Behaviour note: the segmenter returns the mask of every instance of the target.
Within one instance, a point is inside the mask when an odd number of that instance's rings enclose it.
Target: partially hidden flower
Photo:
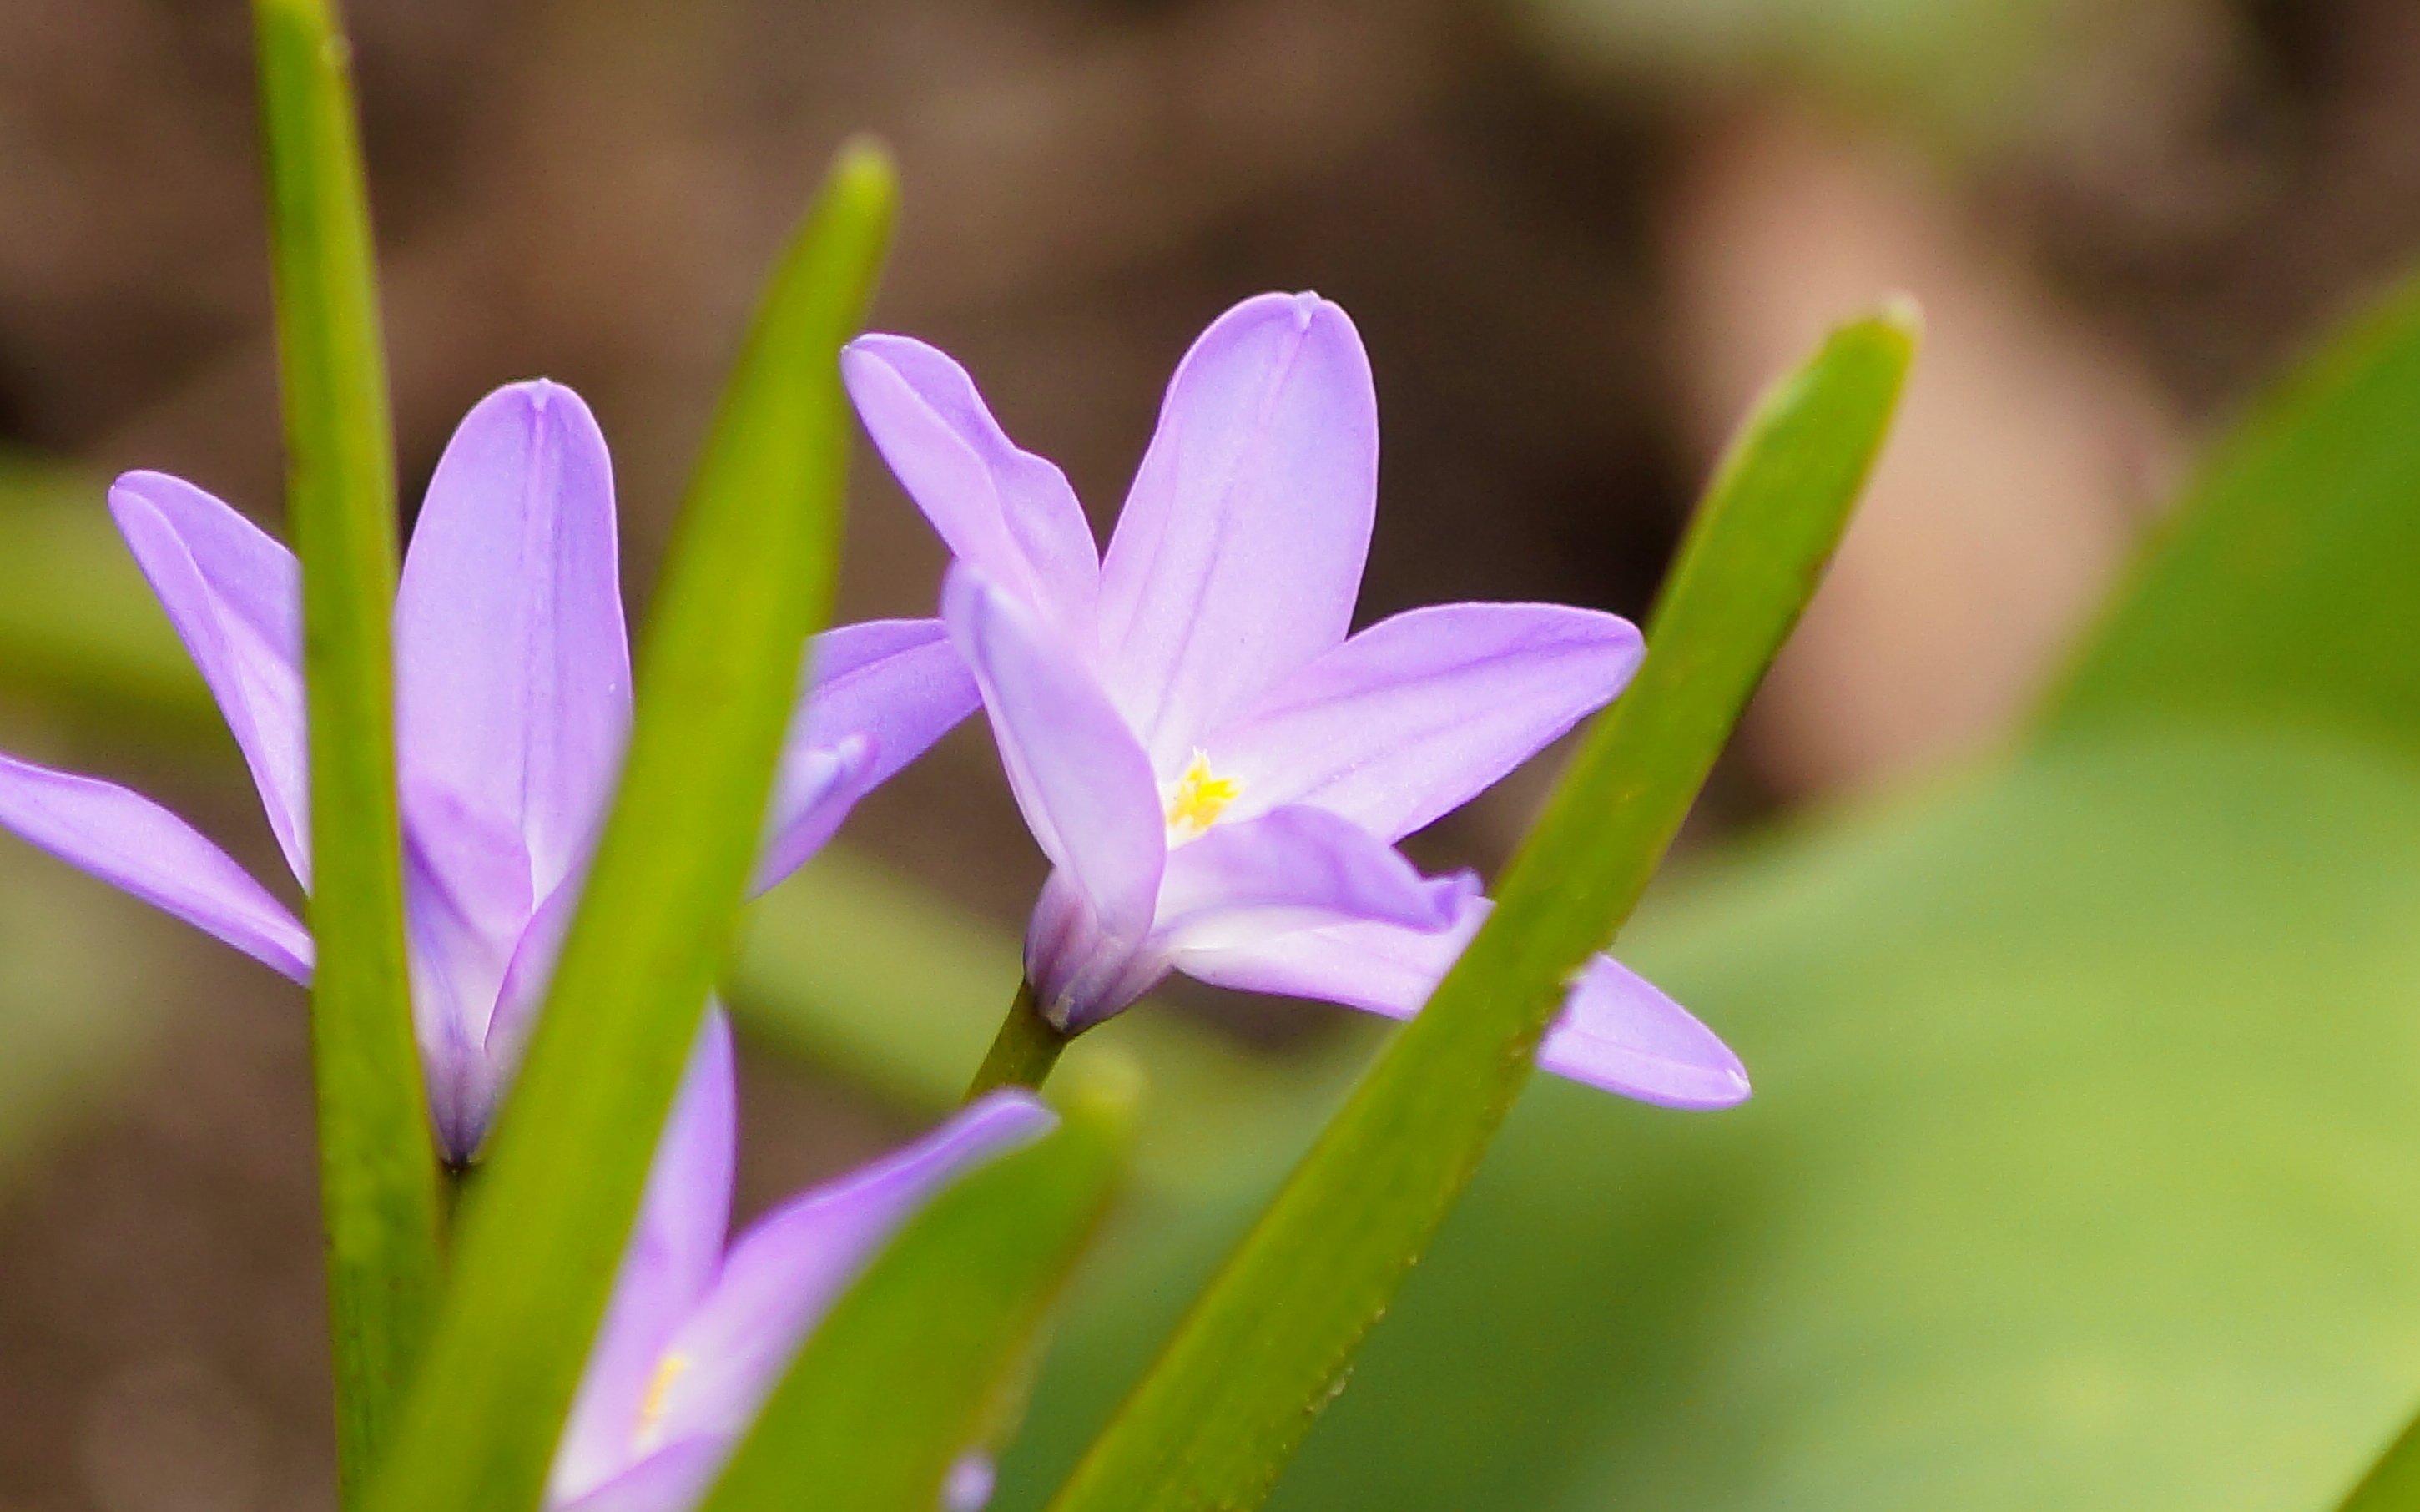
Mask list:
[[[957,1177],[1049,1130],[1054,1116],[1026,1093],[1006,1091],[971,1103],[932,1134],[881,1160],[772,1209],[726,1247],[734,1177],[735,1103],[730,1032],[719,1011],[709,1013],[655,1158],[640,1216],[553,1462],[547,1502],[549,1512],[682,1512],[696,1504],[821,1317],[897,1227]],[[944,1504],[954,1512],[969,1512],[989,1499],[989,1461],[971,1453],[949,1478]]]
[[[940,351],[901,335],[866,335],[845,350],[844,373],[861,419],[891,469],[954,553],[942,616],[975,675],[1016,801],[1053,868],[1029,925],[1025,963],[1045,1017],[1077,1032],[1126,1007],[1171,970],[1227,986],[1328,1000],[1398,1017],[1416,1012],[1478,928],[1489,905],[1471,876],[1422,877],[1393,843],[1458,808],[1619,693],[1643,655],[1639,634],[1617,616],[1558,605],[1458,604],[1414,609],[1347,636],[1373,526],[1378,457],[1374,390],[1365,351],[1341,308],[1313,295],[1249,299],[1211,325],[1180,364],[1105,556],[1060,470],[1011,442],[963,370]],[[1540,1056],[1548,1070],[1623,1094],[1677,1106],[1726,1106],[1749,1090],[1740,1061],[1710,1032],[1652,984],[1603,955],[1584,965]]]
[[[537,380],[501,388],[471,409],[435,470],[403,564],[393,621],[411,1002],[435,1126],[447,1157],[463,1162],[476,1151],[539,1003],[618,770],[631,714],[630,659],[619,584],[613,489],[606,443],[589,409],[569,388]],[[113,486],[108,502],[123,536],[216,699],[252,774],[279,847],[304,890],[311,880],[298,565],[291,553],[222,501],[173,476],[133,471]],[[793,716],[757,881],[768,886],[814,854],[857,800],[973,710],[977,695],[938,621],[852,625],[820,636],[808,652],[814,687]],[[311,976],[314,944],[293,914],[222,850],[162,807],[121,787],[0,756],[0,826],[212,934],[299,982]]]

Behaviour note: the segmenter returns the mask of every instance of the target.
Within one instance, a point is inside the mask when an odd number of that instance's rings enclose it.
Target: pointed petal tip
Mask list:
[[[597,424],[590,407],[575,389],[565,383],[541,376],[503,384],[486,394],[466,414],[460,428],[467,428],[475,418],[495,415],[497,411],[518,409],[534,424],[552,420],[595,429]]]
[[[116,476],[107,491],[107,505],[122,534],[134,528],[133,519],[154,520],[182,536],[180,527],[194,519],[196,514],[213,513],[233,517],[256,532],[250,520],[208,491],[176,475],[150,470],[132,470]]]
[[[1546,1036],[1540,1054],[1540,1066],[1568,1079],[1649,1103],[1681,1110],[1710,1111],[1739,1105],[1753,1090],[1742,1059],[1708,1027],[1654,985],[1609,957],[1599,954],[1579,972],[1563,1015]]]
[[[1315,325],[1331,320],[1348,333],[1355,330],[1342,306],[1314,290],[1307,289],[1294,292],[1273,291],[1249,297],[1235,303],[1211,324],[1210,331],[1233,323],[1241,325],[1259,320],[1283,319],[1299,334],[1308,334]]]

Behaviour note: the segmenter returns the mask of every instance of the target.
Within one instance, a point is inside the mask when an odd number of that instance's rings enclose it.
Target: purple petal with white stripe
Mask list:
[[[1157,933],[1171,950],[1211,949],[1325,925],[1376,920],[1425,933],[1452,925],[1463,902],[1477,892],[1476,878],[1466,874],[1433,879],[1424,877],[1399,851],[1349,821],[1323,810],[1295,805],[1249,820],[1220,824],[1171,854],[1160,894]]]
[[[650,1396],[661,1379],[664,1353],[687,1317],[713,1287],[722,1263],[734,1181],[737,1125],[733,1057],[728,1021],[719,1005],[709,1007],[653,1164],[632,1238],[622,1258],[611,1302],[556,1455],[551,1480],[552,1500],[577,1500],[670,1446],[650,1417]]]
[[[1716,1109],[1745,1101],[1751,1089],[1741,1061],[1717,1037],[1661,991],[1606,955],[1595,955],[1577,973],[1564,1008],[1539,1052],[1540,1067],[1583,1084],[1649,1103],[1686,1109]],[[1298,932],[1227,949],[1188,951],[1176,958],[1176,968],[1202,980],[1246,990],[1328,1001],[1404,1019],[1420,1010],[1493,906],[1485,899],[1472,898],[1452,929],[1430,934],[1375,922]]]
[[[1005,594],[964,566],[953,569],[944,590],[944,614],[956,646],[978,682],[1014,795],[1037,841],[1088,899],[1100,929],[1113,938],[1140,941],[1149,930],[1166,856],[1166,823],[1150,763],[1086,665]]]
[[[1305,804],[1340,813],[1391,842],[1467,802],[1615,696],[1636,670],[1644,649],[1637,628],[1613,614],[1553,605],[1462,604],[1421,609],[1381,621],[1296,672],[1236,722],[1207,740],[1210,765],[1239,785],[1231,822],[1289,804]]]
[[[1267,295],[1243,301],[1211,325],[1179,365],[1102,564],[1099,635],[1107,681],[1161,771],[1182,762],[1195,745],[1309,661],[1342,640],[1357,598],[1373,524],[1378,455],[1375,399],[1367,356],[1342,310],[1314,295]]]
[[[795,712],[777,783],[767,847],[754,885],[762,890],[794,871],[829,841],[856,801],[921,755],[979,706],[980,692],[939,620],[873,621],[836,628],[816,637],[807,656],[813,687]]]
[[[630,669],[619,586],[611,461],[593,416],[572,391],[541,380],[499,389],[475,406],[455,433],[434,473],[404,563],[396,609],[397,717],[407,816],[435,864],[473,911],[512,930],[582,862],[618,768],[629,719]],[[458,856],[455,837],[467,825],[513,838],[526,856],[517,878],[486,865],[491,847]]]
[[[299,568],[291,553],[234,509],[184,481],[157,472],[136,471],[120,476],[110,491],[109,506],[123,537],[215,699],[253,776],[271,828],[292,872],[307,887],[310,875],[306,737],[301,649]]]
[[[941,1128],[908,1148],[837,1181],[783,1204],[756,1223],[734,1244],[713,1287],[676,1330],[668,1350],[683,1365],[666,1380],[656,1406],[658,1428],[668,1442],[705,1436],[732,1442],[746,1429],[781,1371],[826,1309],[902,1223],[943,1187],[974,1167],[1043,1135],[1056,1121],[1048,1110],[1027,1093],[996,1093],[962,1110]]]
[[[896,335],[868,334],[850,343],[842,355],[843,376],[866,429],[902,486],[954,554],[1062,629],[1091,625],[1100,570],[1096,547],[1080,505],[1056,465],[1015,446],[995,420],[971,379],[955,362],[924,343]]]

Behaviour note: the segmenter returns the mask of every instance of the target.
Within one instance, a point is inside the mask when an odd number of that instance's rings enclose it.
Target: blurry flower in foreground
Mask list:
[[[1471,877],[1422,878],[1392,843],[1463,804],[1620,692],[1642,656],[1637,631],[1616,616],[1557,605],[1459,604],[1415,609],[1346,638],[1373,525],[1377,455],[1375,400],[1365,352],[1342,311],[1315,296],[1261,295],[1214,322],[1179,367],[1105,557],[1059,469],[1009,440],[964,371],[941,352],[902,336],[866,335],[845,351],[843,368],[861,419],[893,471],[955,556],[942,617],[977,678],[1016,800],[1054,868],[1028,929],[1026,964],[1046,1018],[1073,1033],[1126,1007],[1171,969],[1219,984],[1325,999],[1401,1017],[1418,1010],[1476,930],[1488,906]],[[1548,1070],[1626,1095],[1681,1106],[1726,1106],[1748,1093],[1741,1064],[1710,1032],[1652,985],[1602,955],[1585,966],[1540,1058]]]
[[[539,1002],[617,771],[630,716],[630,664],[619,587],[613,480],[605,442],[585,405],[569,389],[536,380],[494,392],[462,421],[433,474],[401,574],[394,622],[399,771],[414,1018],[435,1124],[449,1158],[475,1153]],[[129,546],[212,691],[251,770],[275,837],[297,878],[309,888],[308,803],[298,565],[289,552],[220,501],[172,476],[136,471],[113,486],[109,504]],[[937,621],[869,623],[830,631],[811,648],[815,689],[793,717],[758,882],[768,886],[814,853],[858,799],[973,710],[977,695]],[[222,939],[297,981],[308,981],[314,953],[304,926],[222,851],[167,810],[123,788],[0,756],[0,826]]]
[[[720,1013],[710,1011],[653,1165],[640,1217],[554,1461],[547,1504],[551,1512],[678,1512],[696,1504],[817,1321],[873,1253],[923,1204],[968,1170],[1047,1132],[1054,1117],[1026,1093],[1000,1092],[970,1105],[916,1144],[770,1211],[725,1249],[734,1173],[735,1103],[729,1030]],[[954,1512],[982,1506],[990,1490],[989,1462],[971,1455],[950,1478],[946,1505]]]

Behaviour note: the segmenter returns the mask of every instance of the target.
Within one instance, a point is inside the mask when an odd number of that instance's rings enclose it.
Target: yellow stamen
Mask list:
[[[1175,783],[1167,810],[1167,821],[1172,839],[1190,839],[1205,833],[1240,794],[1240,783],[1233,779],[1214,777],[1205,753],[1196,748],[1189,765]]]
[[[644,1445],[659,1431],[670,1391],[678,1379],[689,1369],[690,1362],[686,1356],[676,1352],[667,1352],[661,1358],[644,1396],[640,1408],[636,1435]]]

